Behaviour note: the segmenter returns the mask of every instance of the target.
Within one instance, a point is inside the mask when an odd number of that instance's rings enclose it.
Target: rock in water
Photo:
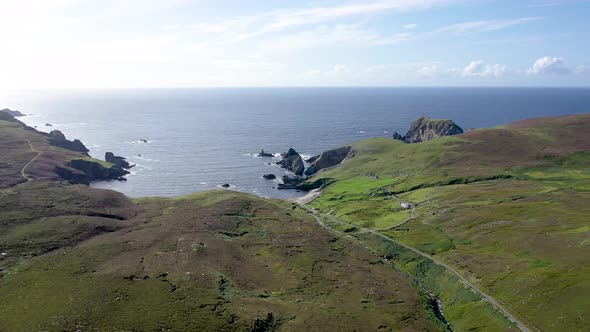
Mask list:
[[[66,139],[65,135],[61,131],[57,130],[52,130],[48,135],[50,138],[50,144],[61,147],[69,150],[83,153],[87,156],[89,151],[85,146],[80,140],[76,139],[72,141]]]
[[[340,164],[347,156],[351,149],[350,145],[339,148],[323,152],[323,153],[316,157],[312,157],[313,160],[311,164],[305,172],[306,175],[312,175],[323,169],[331,167]]]
[[[294,173],[299,176],[303,175],[304,169],[304,163],[302,158],[294,149],[290,148],[287,152],[282,154],[283,159],[277,163],[282,167]]]
[[[409,143],[417,143],[434,139],[439,137],[455,135],[463,133],[463,130],[451,120],[435,120],[425,116],[412,123],[407,133],[403,137],[403,141]]]
[[[272,180],[276,179],[276,175],[274,174],[265,174],[264,173],[263,178],[268,180]]]
[[[226,184],[222,184],[221,187],[225,188],[229,188],[230,186],[230,184],[224,183]]]
[[[399,140],[403,141],[403,136],[397,132],[394,132],[393,135],[393,139],[395,140]]]
[[[124,157],[114,155],[112,152],[106,152],[105,157],[105,161],[106,161],[113,164],[118,166],[124,169],[129,169],[135,165],[133,165],[129,164]]]
[[[274,157],[274,155],[270,153],[265,153],[263,149],[262,149],[260,153],[257,155],[260,157]]]

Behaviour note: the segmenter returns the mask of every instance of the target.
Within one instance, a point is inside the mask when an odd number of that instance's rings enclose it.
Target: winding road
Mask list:
[[[31,151],[36,153],[38,154],[34,157],[27,163],[24,166],[21,170],[21,174],[23,178],[27,181],[27,183],[33,180],[34,180],[32,176],[27,175],[25,171],[28,166],[34,162],[37,158],[41,156],[42,152],[34,148],[30,140],[28,140],[27,143],[28,143],[31,150]]]
[[[400,242],[380,233],[376,230],[367,228],[354,224],[338,220],[330,212],[323,215],[332,222],[354,227],[358,228],[360,230],[371,233],[382,238],[397,244],[409,250],[430,260],[436,264],[443,267],[460,279],[464,284],[480,295],[493,306],[499,310],[521,330],[527,332],[531,332],[531,330],[522,322],[514,316],[505,308],[492,297],[484,292],[464,277],[456,270],[454,268],[432,256],[406,244]],[[306,210],[310,212],[320,225],[327,228],[328,226],[321,222],[321,218],[314,209],[304,205],[300,205]]]

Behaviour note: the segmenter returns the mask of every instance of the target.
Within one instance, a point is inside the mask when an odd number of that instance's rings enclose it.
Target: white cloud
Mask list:
[[[576,67],[575,72],[575,73],[579,75],[590,76],[590,65],[580,65]]]
[[[361,47],[381,45],[389,45],[406,41],[412,38],[411,33],[401,33],[388,36],[377,34],[365,29],[361,26],[356,24],[343,24],[332,26],[321,26],[314,29],[304,31],[286,35],[282,35],[276,38],[269,39],[260,43],[258,52],[263,55],[267,55],[277,53],[287,53],[296,50],[316,47],[321,46],[334,46]]]
[[[332,69],[330,72],[330,73],[337,74],[343,74],[350,73],[351,71],[351,69],[345,65],[340,64],[336,64]]]
[[[459,23],[443,27],[437,30],[437,32],[454,32],[459,33],[472,31],[481,32],[485,32],[501,30],[515,26],[524,24],[542,19],[541,17],[523,17],[521,18],[505,20],[491,20],[475,21]]]
[[[423,78],[431,78],[438,77],[447,76],[448,72],[440,67],[440,66],[436,64],[431,64],[433,65],[426,65],[419,68],[416,72],[417,76]]]
[[[506,75],[509,71],[508,67],[504,65],[498,64],[486,64],[481,60],[475,60],[477,61],[472,61],[465,67],[463,69],[460,76],[467,77],[500,77]]]
[[[414,29],[418,27],[418,24],[412,23],[411,24],[407,24],[403,26],[403,29],[408,30]]]
[[[557,75],[565,75],[571,72],[564,62],[563,58],[544,56],[546,57],[539,58],[527,72],[530,75],[542,75],[546,74]]]
[[[309,25],[327,24],[336,20],[354,16],[367,15],[372,15],[390,11],[402,11],[421,10],[428,9],[434,6],[455,1],[456,0],[381,0],[379,1],[363,1],[359,3],[350,3],[345,5],[282,10],[271,11],[251,16],[235,18],[219,22],[200,23],[196,26],[203,25],[210,28],[212,25],[217,32],[232,32],[233,37],[233,41],[239,41],[256,37],[266,34],[279,32],[293,28]]]

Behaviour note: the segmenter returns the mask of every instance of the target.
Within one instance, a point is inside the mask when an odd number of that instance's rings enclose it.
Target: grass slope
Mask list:
[[[360,226],[358,237],[367,236],[361,229],[379,229],[385,235],[432,255],[454,267],[473,283],[491,295],[531,327],[549,331],[582,330],[589,325],[590,307],[590,219],[590,114],[527,120],[496,128],[471,131],[465,134],[412,145],[385,139],[372,139],[353,144],[354,157],[336,168],[318,174],[315,178],[332,178],[338,181],[324,189],[321,197],[312,202],[314,207],[343,221]],[[498,321],[488,309],[475,308],[480,299],[475,298],[465,306],[448,297],[460,296],[461,292],[445,295],[449,288],[458,287],[454,282],[445,288],[440,288],[441,279],[433,283],[429,275],[437,276],[436,269],[399,247],[400,254],[396,261],[402,269],[433,287],[443,300],[449,321],[461,330],[469,328],[484,328],[489,322]],[[393,244],[368,241],[374,249],[382,251]],[[410,213],[399,206],[402,201],[410,203],[416,208]]]
[[[132,200],[119,193],[60,182],[53,169],[80,155],[48,145],[44,135],[0,121],[0,154],[7,165],[0,177],[0,251],[7,254],[0,257],[0,331],[159,331],[163,330],[182,331],[327,331],[378,330],[439,331],[445,328],[434,316],[428,297],[402,274],[392,269],[352,239],[337,236],[318,225],[314,219],[288,202],[263,199],[255,196],[223,190],[172,198],[149,198]],[[38,153],[42,154],[24,170],[34,179],[29,181],[22,177],[21,170]],[[29,141],[38,152],[32,151]]]

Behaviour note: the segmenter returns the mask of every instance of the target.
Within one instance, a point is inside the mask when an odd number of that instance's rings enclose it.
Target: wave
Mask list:
[[[258,152],[254,153],[244,153],[239,155],[246,156],[257,158],[269,158],[267,157],[261,157]],[[275,152],[270,154],[274,155],[273,156],[272,158],[281,158],[281,153]]]

